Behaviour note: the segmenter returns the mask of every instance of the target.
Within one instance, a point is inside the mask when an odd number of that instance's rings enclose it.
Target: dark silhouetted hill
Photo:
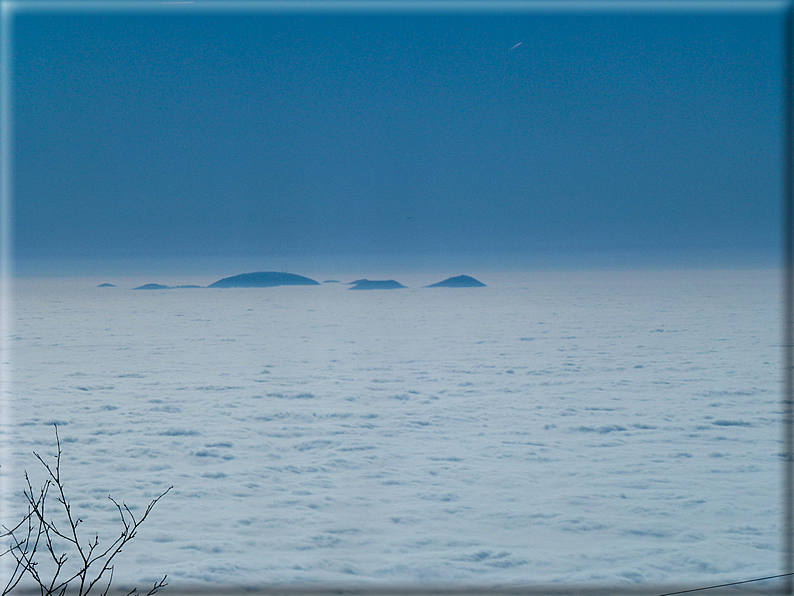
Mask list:
[[[367,280],[365,279],[354,282],[350,290],[360,290],[395,289],[404,288],[406,287],[394,280]]]
[[[438,287],[458,288],[479,287],[485,287],[486,285],[472,277],[465,275],[459,275],[428,286],[429,288]]]
[[[115,287],[115,285],[113,284],[107,283],[103,283],[97,286],[100,288],[109,287]]]
[[[286,285],[320,285],[318,282],[309,278],[294,274],[279,272],[258,272],[242,274],[222,279],[207,286],[211,288],[255,287],[270,287]]]
[[[170,289],[170,287],[165,285],[150,283],[151,284],[146,284],[132,289],[136,290],[157,290]]]

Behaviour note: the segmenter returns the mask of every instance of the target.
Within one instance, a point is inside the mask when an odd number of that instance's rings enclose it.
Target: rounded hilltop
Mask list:
[[[487,285],[472,277],[465,275],[458,275],[427,286],[429,288],[439,287],[456,288],[483,287]]]
[[[351,282],[350,290],[374,290],[379,289],[384,290],[405,288],[405,286],[394,280],[375,280],[362,279]]]
[[[288,273],[287,272],[261,272],[247,273],[221,279],[206,287],[211,288],[259,287],[272,287],[286,285],[320,285],[320,283],[312,279],[299,275]]]

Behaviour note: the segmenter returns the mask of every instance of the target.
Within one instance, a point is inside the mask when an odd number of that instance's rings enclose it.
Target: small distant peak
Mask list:
[[[460,276],[451,277],[440,282],[427,286],[428,288],[439,287],[459,288],[474,287],[484,287],[487,285],[472,277],[465,275],[458,275]]]
[[[339,280],[331,279],[327,279],[329,280],[324,280],[323,283],[340,283]]]
[[[111,287],[115,287],[115,285],[110,283],[103,283],[97,286],[99,288]]]
[[[153,283],[149,283],[132,289],[137,290],[160,290],[171,289],[169,286]]]
[[[394,280],[368,280],[364,279],[356,282],[350,282],[353,284],[350,290],[361,290],[394,289],[406,288],[405,286]]]

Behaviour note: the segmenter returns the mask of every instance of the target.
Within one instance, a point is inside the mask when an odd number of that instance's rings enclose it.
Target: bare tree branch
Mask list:
[[[61,460],[62,452],[57,426],[55,425],[57,452],[53,466],[34,451],[34,455],[47,471],[47,477],[40,490],[34,491],[27,472],[25,474],[26,488],[22,491],[27,504],[27,512],[19,522],[12,527],[0,526],[0,541],[8,541],[9,546],[0,552],[0,556],[11,555],[17,563],[0,596],[4,596],[16,588],[27,575],[39,589],[41,596],[66,596],[67,589],[75,589],[78,596],[86,596],[102,582],[103,589],[101,596],[108,596],[115,569],[114,560],[126,544],[136,536],[138,528],[146,520],[156,503],[171,490],[171,486],[151,501],[141,517],[137,519],[128,506],[108,497],[117,509],[122,527],[118,535],[108,546],[101,548],[99,534],[86,541],[80,538],[77,529],[84,520],[74,515],[61,478]],[[55,499],[60,505],[68,529],[61,531],[46,508],[47,499],[53,486],[57,494]],[[154,583],[146,596],[152,596],[167,584],[165,575],[162,580]],[[75,555],[76,565],[70,564],[72,571],[66,574],[70,554]],[[66,551],[62,553],[55,540],[66,542]],[[47,575],[42,573],[41,562],[46,562]],[[139,595],[136,587],[127,596]]]

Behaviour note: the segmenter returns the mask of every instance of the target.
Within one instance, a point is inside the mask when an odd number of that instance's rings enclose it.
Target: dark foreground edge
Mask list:
[[[458,596],[489,596],[493,595],[516,596],[673,596],[684,594],[700,594],[712,596],[773,595],[786,595],[785,582],[769,580],[753,585],[740,582],[715,586],[684,586],[680,585],[632,586],[623,587],[591,585],[515,585],[511,586],[479,585],[444,586],[438,585],[404,585],[394,586],[372,585],[350,585],[252,586],[166,587],[157,594],[176,596],[258,596]],[[40,595],[40,589],[16,589],[13,594],[29,596]],[[130,591],[126,588],[113,588],[107,595],[124,595]]]

